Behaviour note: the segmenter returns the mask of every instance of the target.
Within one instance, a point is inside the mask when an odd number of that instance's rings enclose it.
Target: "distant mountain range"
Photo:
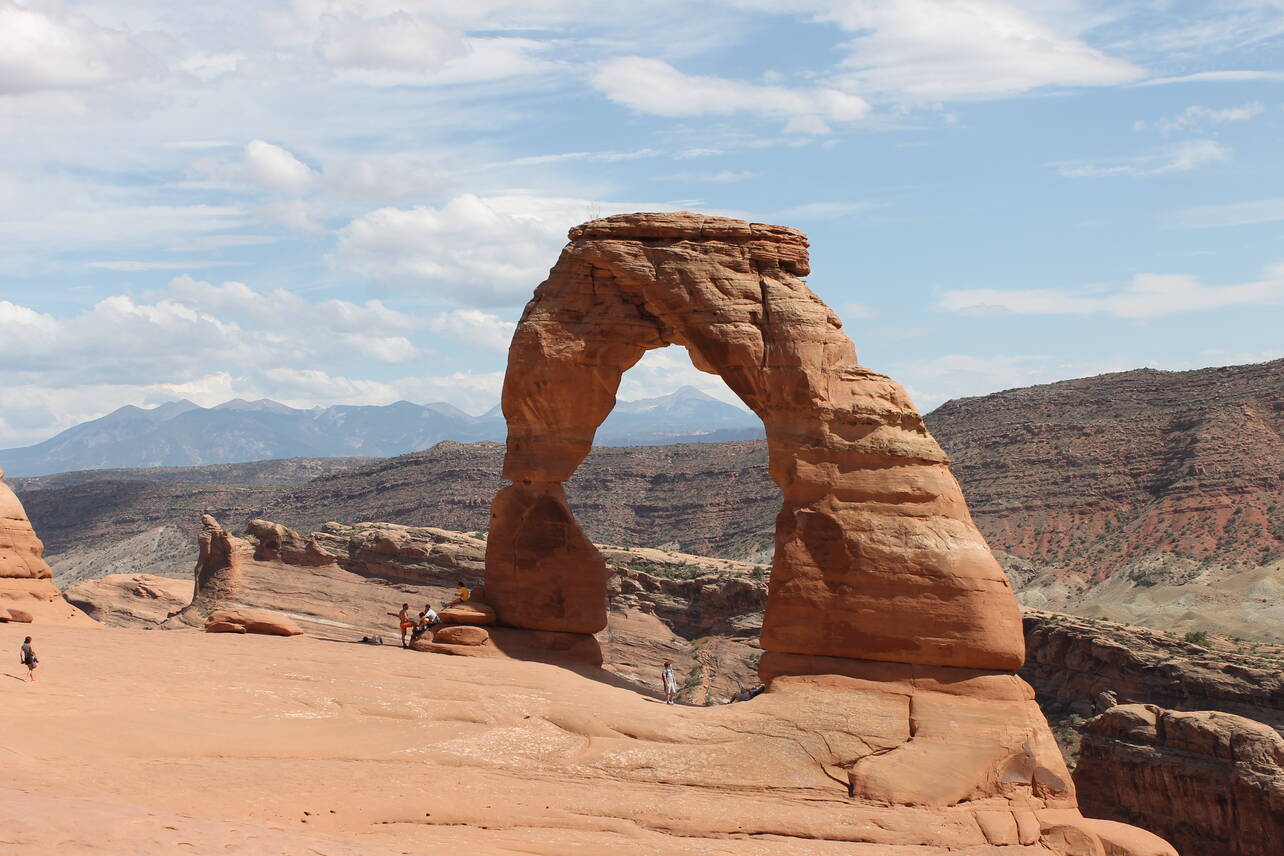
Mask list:
[[[207,409],[185,400],[144,409],[131,405],[69,429],[40,444],[0,451],[0,467],[11,476],[32,476],[77,470],[192,466],[299,457],[389,457],[426,449],[444,440],[468,442],[505,440],[506,424],[498,406],[476,418],[447,403],[414,404],[405,400],[382,406],[336,406],[300,410],[266,399],[251,402],[235,399]],[[718,400],[694,388],[683,387],[668,396],[619,403],[596,435],[598,446],[649,445],[753,439],[763,436],[762,423],[751,413]]]

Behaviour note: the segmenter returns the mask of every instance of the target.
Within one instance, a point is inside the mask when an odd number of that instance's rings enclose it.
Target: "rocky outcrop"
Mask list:
[[[380,524],[359,524],[350,528],[334,522],[308,538],[269,521],[253,520],[245,537],[234,536],[206,514],[200,539],[200,558],[195,569],[196,588],[190,604],[166,622],[168,626],[203,627],[209,614],[215,610],[252,608],[282,611],[296,618],[311,635],[347,639],[362,635],[387,635],[396,631],[396,612],[401,602],[443,604],[453,600],[453,587],[460,578],[475,584],[480,578],[472,568],[480,568],[484,545],[479,539],[440,530]]]
[[[127,627],[160,623],[191,602],[194,588],[191,580],[180,580],[147,574],[114,574],[95,579],[82,581],[66,589],[63,593],[68,602],[105,625]]]
[[[1266,725],[1231,714],[1205,711],[1177,712],[1150,705],[1120,705],[1095,718],[1089,725],[1082,744],[1082,756],[1074,774],[1084,812],[1091,815],[1144,826],[1170,840],[1182,853],[1203,856],[1276,856],[1284,839],[1284,738]]]
[[[206,619],[204,627],[206,632],[268,635],[277,636],[295,636],[302,635],[304,631],[288,616],[271,610],[239,608],[214,610]]]
[[[4,610],[7,621],[66,624],[93,624],[92,620],[67,602],[51,581],[52,571],[43,559],[43,545],[32,527],[21,502],[3,480],[4,473],[0,469],[0,610]]]
[[[762,640],[764,647],[782,653],[1011,670],[1022,662],[1019,615],[1006,579],[974,526],[945,457],[898,384],[860,366],[836,316],[799,279],[808,273],[807,240],[793,229],[687,214],[606,217],[574,229],[558,263],[530,301],[514,334],[502,402],[509,430],[504,476],[513,483],[494,499],[487,556],[488,596],[506,625],[591,634],[606,625],[604,561],[576,524],[561,487],[589,453],[595,431],[613,408],[621,375],[648,350],[680,343],[699,369],[720,375],[764,422],[770,451],[770,474],[784,495]]]
[[[1059,614],[1028,611],[1024,619],[1028,656],[1021,675],[1034,686],[1043,705],[1089,718],[1098,712],[1092,702],[1100,692],[1111,691],[1121,703],[1146,703],[1184,710],[1217,710],[1245,716],[1284,730],[1284,672],[1279,668],[1278,649],[1270,657],[1231,650],[1212,650],[1147,629]]]

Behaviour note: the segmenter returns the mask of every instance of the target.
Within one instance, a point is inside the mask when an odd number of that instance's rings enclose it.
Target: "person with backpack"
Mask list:
[[[29,676],[28,680],[33,682],[36,680],[35,675],[35,670],[38,664],[38,659],[31,644],[32,640],[32,636],[27,636],[22,643],[20,653],[21,663],[27,667]]]

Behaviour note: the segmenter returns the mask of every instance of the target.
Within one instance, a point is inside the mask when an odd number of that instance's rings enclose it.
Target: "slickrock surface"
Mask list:
[[[5,620],[44,624],[92,624],[93,620],[68,603],[51,581],[52,571],[43,559],[43,545],[32,527],[21,502],[3,480],[4,473],[0,469],[0,610],[5,610]]]
[[[5,729],[0,734],[6,781],[19,783],[0,800],[2,840],[18,852],[71,854],[326,854],[334,856],[409,854],[672,856],[1047,856],[1051,853],[1103,855],[1095,837],[1116,837],[1132,843],[1111,852],[1145,856],[1173,853],[1142,831],[1082,820],[1053,794],[1036,795],[1018,765],[1005,793],[939,807],[914,781],[885,778],[890,793],[916,802],[892,807],[848,794],[847,768],[879,760],[879,752],[907,745],[914,721],[931,734],[947,725],[937,711],[966,712],[968,726],[953,739],[959,758],[968,758],[1002,736],[991,718],[1015,703],[973,685],[920,687],[910,696],[883,686],[788,678],[754,701],[712,708],[668,706],[611,683],[551,665],[424,654],[389,646],[339,644],[305,636],[292,639],[51,626],[40,634],[41,679],[32,686],[4,678]],[[0,625],[0,649],[14,648],[21,628]]]
[[[1181,853],[1202,856],[1276,856],[1284,839],[1284,738],[1263,723],[1220,712],[1177,712],[1150,705],[1122,705],[1109,710],[1088,724],[1074,778],[1086,813],[1127,823],[1142,824],[1171,841]]]
[[[774,652],[994,669],[1016,669],[1023,659],[1019,614],[1006,578],[976,530],[946,460],[899,384],[860,366],[837,317],[799,278],[808,274],[807,238],[794,229],[681,213],[622,215],[575,227],[559,260],[527,306],[513,337],[502,397],[509,436],[503,474],[511,483],[493,501],[486,565],[488,598],[504,624],[532,629],[592,633],[605,627],[605,562],[574,520],[562,487],[589,453],[595,432],[614,406],[620,376],[648,350],[678,343],[686,347],[697,368],[719,375],[764,422],[770,455],[769,473],[784,494],[761,644]]]
[[[64,596],[70,603],[101,623],[121,627],[131,627],[164,621],[169,615],[187,606],[192,600],[194,582],[146,574],[114,574],[74,584],[63,592]]]

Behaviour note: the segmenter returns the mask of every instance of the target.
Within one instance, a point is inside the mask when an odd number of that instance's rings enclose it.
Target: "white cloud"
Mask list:
[[[1143,81],[1136,85],[1143,86],[1163,85],[1185,83],[1202,83],[1206,82],[1219,83],[1235,83],[1255,81],[1284,81],[1284,71],[1238,70],[1198,72],[1186,75],[1155,78]]]
[[[339,230],[336,251],[329,259],[331,265],[376,281],[430,288],[434,294],[466,306],[518,305],[526,300],[554,263],[570,227],[593,217],[638,210],[673,210],[673,206],[599,203],[584,199],[531,196],[482,197],[464,193],[439,207],[381,208],[357,218]]]
[[[609,98],[640,113],[676,117],[711,115],[756,114],[787,120],[787,130],[800,133],[826,133],[830,122],[851,122],[866,117],[870,107],[863,98],[830,88],[819,87],[801,88],[752,84],[719,77],[685,74],[661,60],[641,57],[623,57],[609,60],[600,65],[592,78],[593,85]]]
[[[126,33],[99,26],[85,16],[65,12],[61,3],[22,4],[9,0],[0,0],[0,95],[60,89],[82,89],[144,76],[159,71],[159,62]]]
[[[1184,275],[1138,274],[1129,286],[1117,289],[1039,289],[1009,290],[986,288],[945,291],[935,307],[939,310],[969,314],[1083,315],[1102,314],[1131,319],[1143,319],[1188,312],[1197,312],[1239,307],[1274,306],[1284,304],[1284,264],[1266,269],[1262,280],[1223,286],[1204,285],[1197,277]]]
[[[1178,131],[1200,126],[1245,121],[1253,119],[1264,111],[1264,106],[1259,102],[1251,102],[1239,106],[1217,109],[1199,105],[1191,105],[1174,116],[1161,118],[1156,124],[1161,131],[1166,132]]]
[[[330,65],[368,69],[391,69],[407,71],[437,70],[450,60],[466,55],[469,49],[461,33],[441,26],[426,18],[414,16],[400,10],[381,17],[365,18],[354,15],[323,15],[320,20],[320,32],[315,45],[316,54]]]
[[[1046,87],[1110,86],[1139,80],[1145,71],[1126,61],[1108,55],[1082,41],[1065,20],[1040,21],[1039,13],[1052,11],[1048,7],[984,0],[837,0],[815,4],[818,16],[859,35],[846,46],[850,53],[842,64],[846,70],[836,80],[846,90],[879,93],[895,98],[921,102],[1000,97]]]
[[[1203,228],[1259,224],[1284,220],[1284,197],[1218,205],[1198,206],[1186,208],[1165,217],[1165,221],[1171,225],[1188,228]]]
[[[429,330],[442,335],[446,335],[484,350],[504,354],[508,349],[516,324],[502,319],[498,316],[475,309],[463,308],[435,314],[427,320],[426,325]]]
[[[307,192],[315,182],[316,173],[287,150],[262,140],[253,140],[245,145],[243,152],[243,166],[250,181],[257,186],[267,190],[296,195]]]
[[[1146,177],[1186,171],[1205,165],[1225,161],[1230,157],[1230,150],[1218,141],[1203,139],[1185,141],[1169,148],[1163,152],[1110,160],[1065,162],[1058,165],[1059,174],[1068,177],[1087,177],[1122,176]]]

